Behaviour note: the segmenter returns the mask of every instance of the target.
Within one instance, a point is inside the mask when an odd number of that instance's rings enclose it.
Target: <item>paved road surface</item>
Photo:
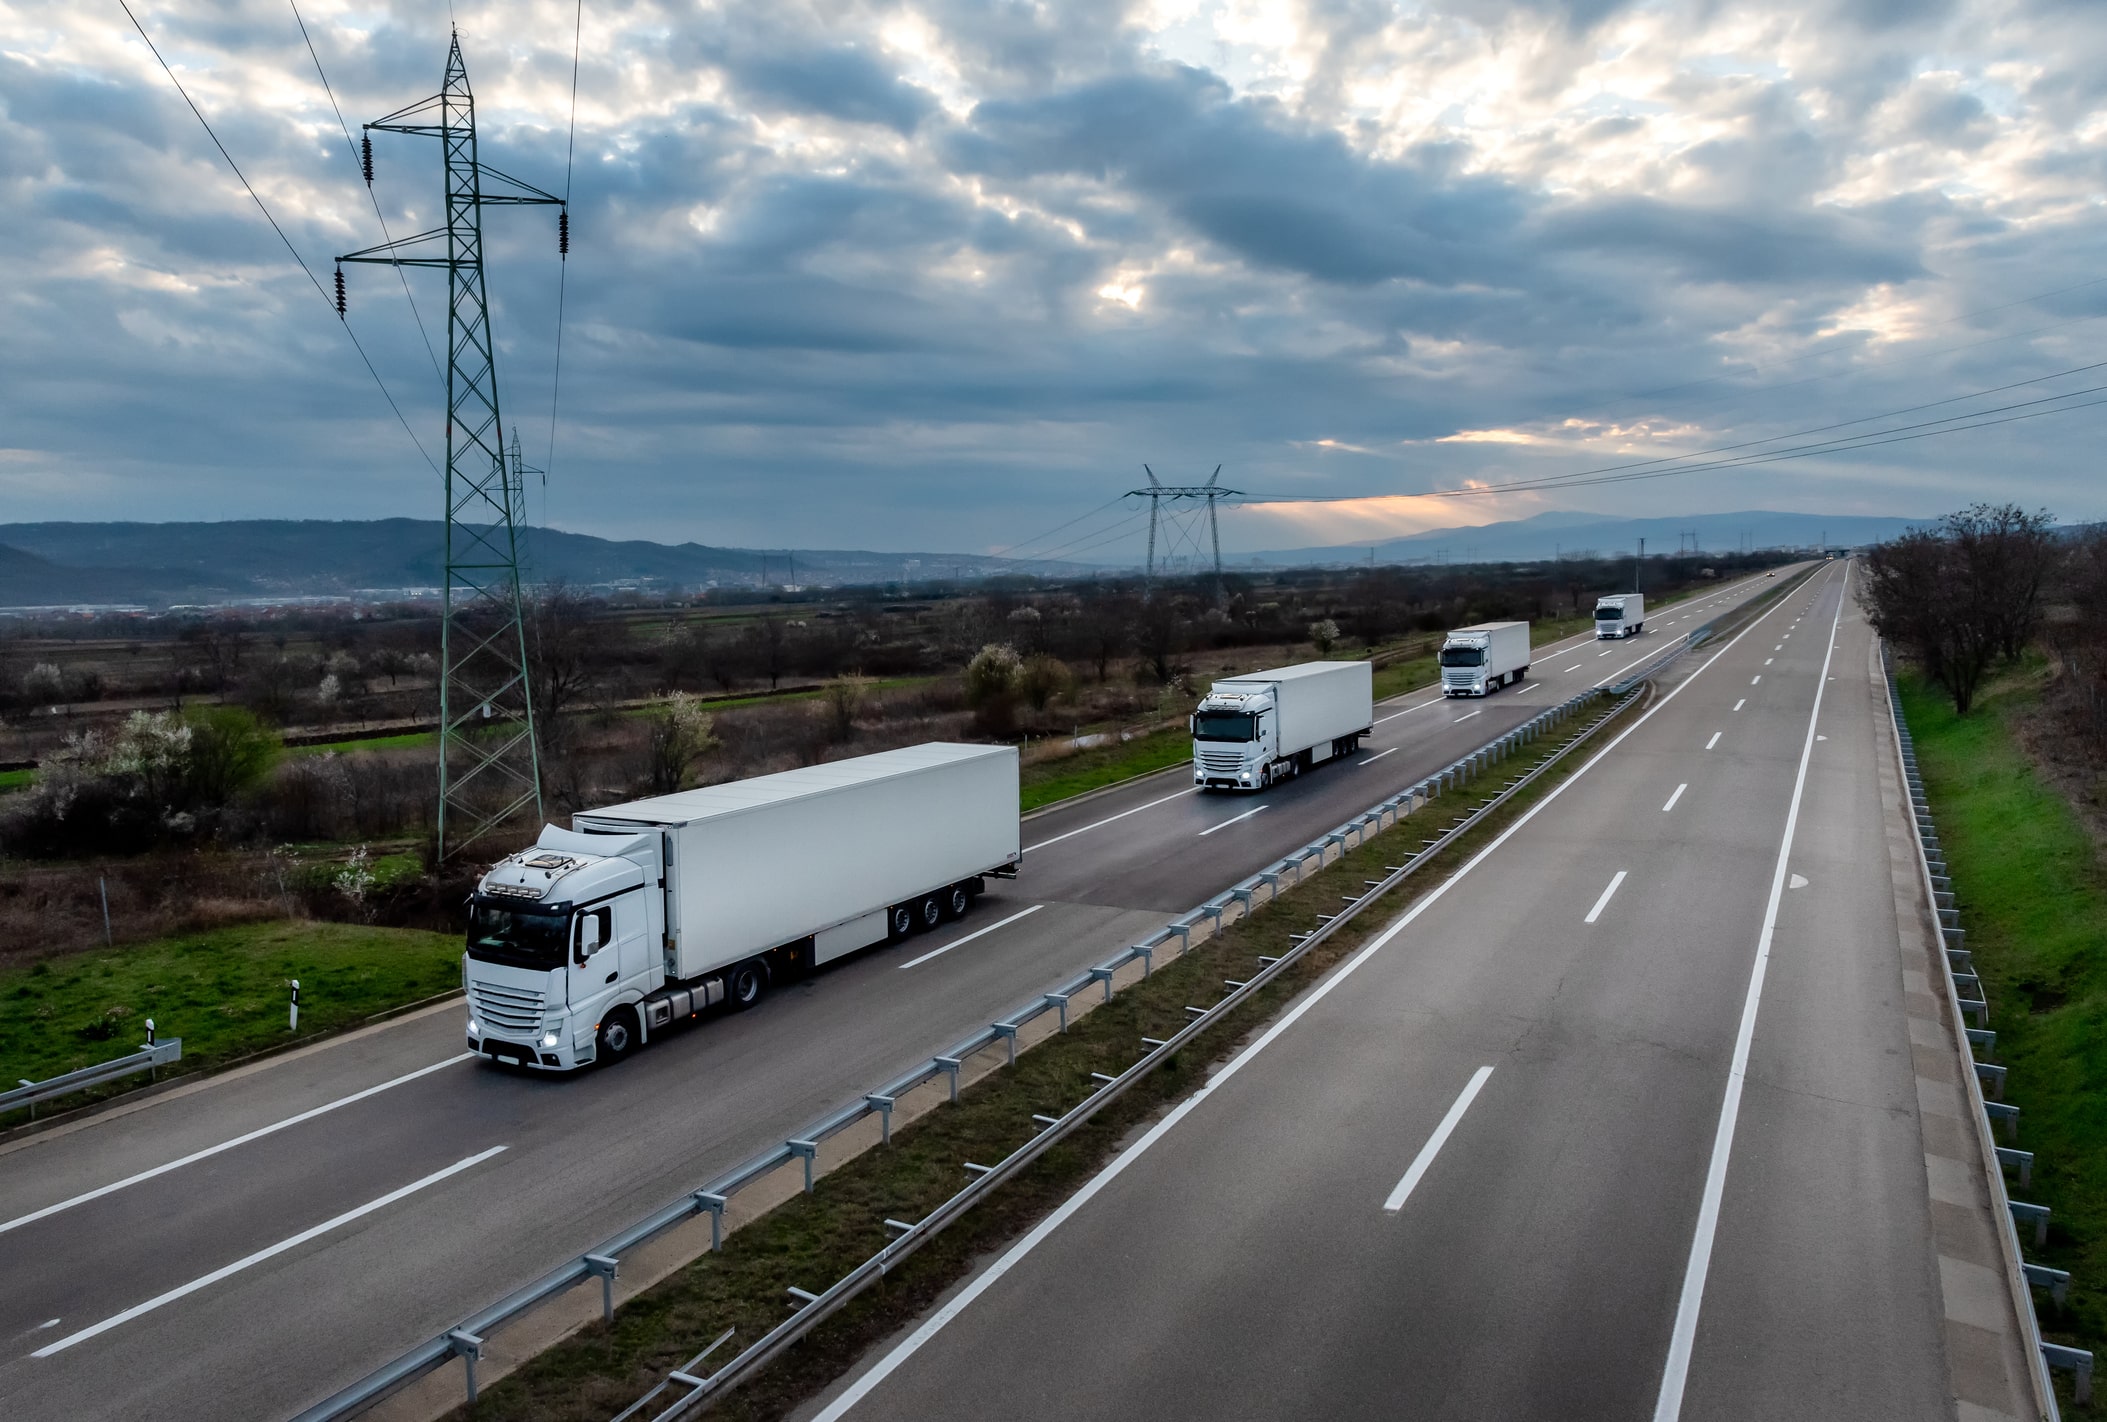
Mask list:
[[[1560,699],[1664,649],[1670,638],[1776,583],[1761,578],[1658,612],[1645,638],[1607,645],[1574,638],[1542,650],[1525,685],[1468,703],[1420,693],[1387,703],[1365,751],[1255,798],[1195,795],[1176,770],[1030,820],[1024,871],[947,934],[865,954],[740,1016],[710,1020],[611,1070],[568,1079],[518,1075],[462,1059],[461,1011],[454,1007],[0,1148],[0,1412],[18,1417],[216,1419],[286,1416],[511,1290],[1017,1004]],[[926,952],[1036,905],[1033,914],[910,968]]]
[[[1895,1418],[1949,1417],[1940,1304],[1877,779],[1879,691],[1867,682],[1869,635],[1835,566],[1721,652],[1526,822],[1299,1003],[1282,1023],[937,1316],[861,1369],[818,1413],[823,1422],[1113,1416],[1178,1419]],[[1769,949],[1729,1154],[1717,1170],[1714,1148],[1760,944]]]

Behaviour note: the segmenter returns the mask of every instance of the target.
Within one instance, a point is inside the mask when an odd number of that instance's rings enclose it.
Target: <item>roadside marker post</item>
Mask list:
[[[300,988],[298,979],[292,979],[290,983],[291,992],[290,997],[289,1022],[288,1031],[297,1031],[299,1011],[299,1000]]]

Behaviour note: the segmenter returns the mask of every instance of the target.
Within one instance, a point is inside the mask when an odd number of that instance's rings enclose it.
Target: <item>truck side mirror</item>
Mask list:
[[[602,946],[601,928],[602,920],[598,913],[587,913],[579,919],[578,960],[581,964]]]

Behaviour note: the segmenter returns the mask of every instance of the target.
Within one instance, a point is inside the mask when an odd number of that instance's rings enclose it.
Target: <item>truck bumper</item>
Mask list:
[[[536,1070],[557,1072],[574,1070],[591,1063],[595,1055],[592,1044],[579,1048],[561,1034],[555,1047],[544,1045],[542,1039],[518,1040],[484,1031],[480,1033],[471,1031],[466,1035],[469,1049],[488,1059],[513,1063]]]

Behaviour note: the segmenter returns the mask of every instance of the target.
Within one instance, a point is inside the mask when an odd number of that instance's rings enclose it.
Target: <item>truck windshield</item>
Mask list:
[[[570,913],[550,913],[478,901],[472,907],[465,951],[474,959],[513,966],[546,970],[564,966],[568,954]]]
[[[1614,621],[1621,620],[1624,614],[1624,610],[1621,604],[1599,604],[1595,611],[1595,618],[1599,621]]]
[[[1486,658],[1485,650],[1479,648],[1455,646],[1444,646],[1440,653],[1440,664],[1444,667],[1468,668],[1484,665]]]
[[[1196,739],[1235,742],[1249,742],[1255,739],[1256,718],[1249,713],[1218,711],[1201,711],[1193,717],[1193,734]]]

